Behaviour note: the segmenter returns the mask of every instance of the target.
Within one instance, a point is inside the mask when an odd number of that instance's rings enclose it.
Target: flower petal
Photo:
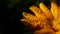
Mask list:
[[[35,16],[31,14],[24,12],[23,11],[23,16],[28,19],[33,19]]]
[[[51,11],[56,21],[58,18],[58,6],[53,2],[51,2]]]
[[[40,15],[39,12],[40,11],[38,7],[34,6],[33,6],[29,8],[36,16],[39,16]]]
[[[44,19],[46,19],[46,15],[45,17],[44,13],[41,12],[41,9],[37,8],[39,7],[33,6],[29,8],[37,17]]]
[[[47,17],[51,17],[51,13],[47,7],[42,3],[40,3],[39,6],[45,14]]]

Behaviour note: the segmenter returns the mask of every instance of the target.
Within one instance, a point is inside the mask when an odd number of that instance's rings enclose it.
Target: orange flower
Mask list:
[[[30,14],[25,12],[23,12],[23,17],[25,18],[21,19],[22,22],[30,24],[35,28],[37,28],[38,25],[40,29],[39,30],[35,30],[34,33],[35,34],[56,34],[54,33],[59,34],[60,34],[60,7],[59,7],[55,4],[57,3],[51,2],[51,10],[50,10],[42,3],[39,4],[39,7],[41,8],[35,7],[37,6],[32,6],[29,8],[35,15]],[[56,32],[52,29],[59,30]]]

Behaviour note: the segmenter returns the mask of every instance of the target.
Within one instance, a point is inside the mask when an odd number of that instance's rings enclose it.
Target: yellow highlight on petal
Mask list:
[[[39,6],[46,15],[46,16],[50,16],[50,12],[48,8],[42,3],[40,3]]]

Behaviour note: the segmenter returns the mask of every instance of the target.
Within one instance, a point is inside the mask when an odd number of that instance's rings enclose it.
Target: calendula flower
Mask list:
[[[23,12],[23,17],[25,18],[21,19],[22,22],[27,23],[33,26],[33,27],[38,29],[39,30],[34,30],[34,34],[60,34],[60,7],[58,7],[56,3],[52,2],[51,3],[51,9],[50,10],[42,3],[39,4],[39,7],[41,8],[39,8],[35,6],[32,6],[28,8],[36,15],[33,15],[25,12]]]

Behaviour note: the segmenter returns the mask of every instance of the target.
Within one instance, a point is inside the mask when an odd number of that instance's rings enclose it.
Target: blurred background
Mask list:
[[[34,5],[38,7],[40,2],[43,2],[50,10],[50,0],[0,0],[1,6],[0,13],[1,17],[0,15],[1,19],[0,17],[1,21],[0,22],[1,27],[0,25],[1,29],[0,27],[0,34],[33,34],[33,32],[31,31],[27,31],[23,29],[28,27],[28,25],[22,23],[22,22],[19,20],[23,18],[22,14],[23,12],[27,12],[33,14],[29,9],[30,6]],[[59,5],[59,0],[55,0],[58,5]],[[51,1],[52,1],[53,0],[51,0]]]

